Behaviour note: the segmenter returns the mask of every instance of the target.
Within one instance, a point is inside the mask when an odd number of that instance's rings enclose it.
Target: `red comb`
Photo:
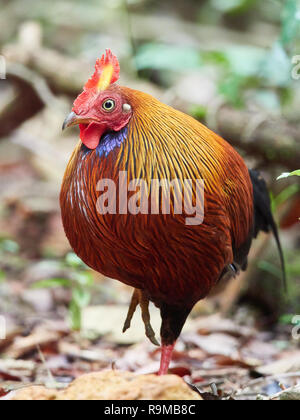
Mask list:
[[[105,54],[102,55],[101,59],[97,59],[95,67],[95,72],[91,78],[88,81],[85,86],[85,89],[92,89],[96,87],[100,79],[102,73],[105,67],[111,64],[113,68],[113,72],[112,77],[110,83],[112,84],[116,82],[119,78],[120,68],[118,60],[116,56],[112,54],[111,50],[107,49]]]
[[[101,59],[97,59],[95,66],[95,72],[85,85],[84,90],[77,98],[74,103],[74,108],[78,107],[82,104],[89,98],[90,94],[97,93],[97,91],[105,90],[109,85],[115,83],[119,78],[120,68],[118,60],[116,56],[112,54],[111,50],[107,49],[105,54],[102,55]],[[111,65],[111,72],[109,72],[109,80],[106,79],[103,87],[98,83],[101,83],[101,77],[104,73],[104,70],[109,68]]]

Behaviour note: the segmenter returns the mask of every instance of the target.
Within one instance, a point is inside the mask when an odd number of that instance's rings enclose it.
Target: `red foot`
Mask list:
[[[159,376],[164,375],[166,375],[168,372],[170,362],[171,362],[173,350],[175,346],[175,342],[174,344],[165,346],[165,345],[162,346],[161,355],[160,369],[158,373]]]

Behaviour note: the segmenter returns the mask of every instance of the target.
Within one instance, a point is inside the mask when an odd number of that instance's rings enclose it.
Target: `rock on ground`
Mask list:
[[[155,375],[143,375],[137,376],[133,373],[116,371],[105,371],[97,373],[92,373],[81,376],[72,383],[65,390],[55,390],[40,386],[31,386],[15,392],[10,399],[15,400],[201,400],[200,395],[190,389],[188,385],[180,378],[174,375],[168,375],[159,377]]]

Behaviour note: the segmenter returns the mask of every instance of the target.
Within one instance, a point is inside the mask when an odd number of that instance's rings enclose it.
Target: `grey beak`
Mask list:
[[[78,120],[78,117],[76,113],[72,112],[67,116],[67,117],[64,122],[62,128],[62,130],[64,130],[69,127],[73,125],[77,124]]]

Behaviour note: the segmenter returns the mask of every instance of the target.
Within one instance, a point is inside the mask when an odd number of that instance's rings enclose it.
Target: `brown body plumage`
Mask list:
[[[159,305],[163,302],[172,305],[187,305],[190,309],[200,299],[206,296],[213,285],[217,282],[226,266],[234,261],[233,246],[239,246],[246,242],[252,225],[253,211],[252,184],[246,167],[242,159],[229,144],[192,118],[161,103],[148,95],[125,88],[120,88],[133,108],[134,115],[130,123],[127,137],[120,148],[116,148],[107,156],[98,157],[97,150],[88,152],[79,144],[68,166],[62,188],[61,201],[63,220],[67,235],[76,253],[92,268],[108,276],[145,291],[153,301]],[[102,215],[97,212],[96,205],[99,194],[96,190],[98,181],[107,178],[112,179],[119,185],[119,171],[128,171],[128,180],[144,178],[150,187],[151,179],[203,179],[205,183],[205,196],[204,223],[198,226],[186,226],[185,215],[130,215]]]
[[[149,95],[123,87],[113,85],[105,90],[106,97],[121,98],[122,102],[130,105],[132,112],[131,118],[124,127],[124,137],[122,142],[107,153],[100,153],[101,139],[98,147],[91,149],[80,143],[75,150],[67,168],[61,192],[61,203],[63,222],[67,236],[73,248],[86,264],[105,275],[118,280],[142,291],[144,298],[152,301],[161,309],[162,319],[161,335],[164,346],[173,346],[191,309],[198,300],[204,298],[223,275],[227,273],[231,264],[245,268],[253,234],[254,216],[253,188],[248,170],[239,154],[224,140],[194,119],[160,102]],[[171,214],[100,214],[97,210],[97,200],[100,194],[97,190],[98,180],[109,178],[115,181],[118,197],[120,171],[127,171],[129,181],[133,179],[144,179],[151,191],[151,179],[168,180],[203,179],[205,184],[204,219],[202,225],[186,226],[186,214],[174,214],[174,203],[178,198],[175,191],[171,191]],[[80,110],[82,122],[87,120],[86,114]],[[84,136],[87,131],[82,131],[84,142],[88,142]],[[160,371],[165,374],[166,366]],[[110,137],[116,135],[110,130]],[[116,208],[120,204],[117,198]]]

